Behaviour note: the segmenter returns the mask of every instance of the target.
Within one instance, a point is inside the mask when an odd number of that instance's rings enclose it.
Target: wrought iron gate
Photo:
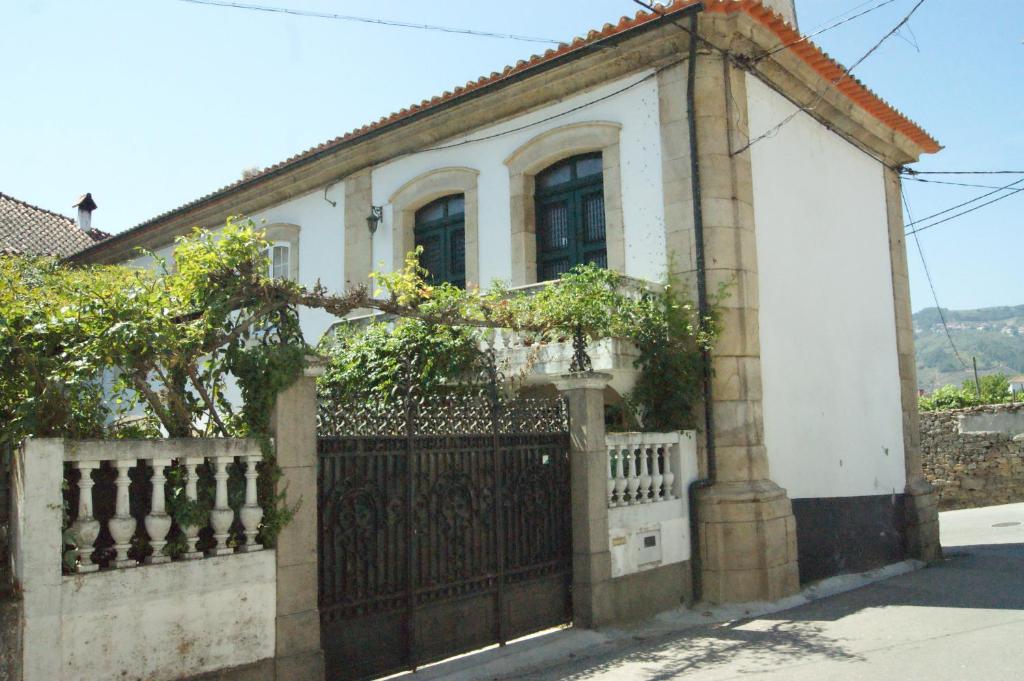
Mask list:
[[[322,642],[329,681],[364,679],[395,672],[568,622],[571,618],[571,533],[567,411],[563,400],[507,399],[497,396],[492,377],[491,387],[476,393],[426,398],[406,386],[384,405],[378,400],[356,400],[334,413],[320,413],[318,491],[319,523],[319,600]]]

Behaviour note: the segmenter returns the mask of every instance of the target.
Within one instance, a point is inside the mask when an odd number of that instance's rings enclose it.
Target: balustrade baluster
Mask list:
[[[211,523],[214,533],[215,545],[211,553],[215,556],[220,556],[234,553],[234,549],[227,545],[230,529],[234,519],[234,513],[228,504],[227,484],[228,476],[227,466],[235,460],[228,456],[214,457],[214,466],[215,470],[214,477],[216,485],[215,504],[210,516]]]
[[[665,444],[663,447],[663,473],[664,495],[664,499],[672,499],[676,498],[673,490],[675,475],[672,470],[672,458],[674,455],[674,446],[671,444]]]
[[[628,456],[623,451],[622,447],[616,447],[617,468],[615,482],[615,493],[618,506],[624,506],[628,504],[625,498],[625,494],[627,486],[626,472],[625,467]]]
[[[652,463],[652,486],[651,501],[656,502],[663,499],[662,492],[663,479],[661,459],[667,457],[668,448],[660,445],[652,445],[651,451]],[[662,449],[662,457],[659,457],[659,449]]]
[[[204,459],[200,457],[190,457],[184,459],[187,477],[185,487],[186,499],[193,504],[198,502],[197,484],[198,480],[198,466],[203,463]],[[203,557],[203,553],[197,550],[196,545],[201,527],[197,525],[189,525],[181,528],[185,535],[187,543],[187,548],[184,559],[197,559]]]
[[[246,469],[245,475],[246,483],[245,504],[240,512],[240,518],[246,534],[246,542],[239,550],[248,552],[262,550],[262,545],[256,543],[256,537],[263,514],[263,509],[259,506],[257,496],[257,480],[258,476],[257,463],[261,460],[261,456],[245,456]]]
[[[169,562],[170,558],[164,554],[163,550],[167,543],[167,536],[170,530],[172,522],[165,509],[165,479],[164,471],[171,463],[171,459],[152,459],[151,463],[153,470],[151,481],[152,491],[151,512],[144,518],[144,524],[154,552],[146,558],[146,564],[159,564]]]
[[[79,484],[78,516],[73,526],[79,542],[79,564],[76,570],[81,573],[88,573],[97,571],[100,567],[92,561],[92,554],[94,550],[94,544],[99,534],[101,524],[94,518],[93,503],[93,491],[94,483],[91,473],[99,467],[99,461],[82,461],[74,463],[74,467],[79,470],[81,476]]]
[[[650,491],[652,479],[649,470],[648,458],[650,454],[647,446],[641,444],[638,449],[640,460],[640,479],[639,483],[640,503],[650,503],[652,500],[650,496]]]
[[[108,528],[113,539],[116,556],[113,564],[115,568],[126,568],[135,566],[137,562],[127,556],[131,540],[136,529],[137,523],[130,513],[129,500],[129,490],[130,480],[128,474],[129,469],[137,464],[137,460],[117,460],[115,466],[117,471],[116,486],[116,502],[115,515],[108,521]]]
[[[619,457],[614,447],[607,448],[608,460],[608,475],[607,486],[608,504],[610,508],[619,505],[618,501],[615,496],[616,472],[619,467]]]
[[[627,463],[626,476],[627,489],[629,497],[628,504],[634,504],[639,503],[637,491],[639,487],[640,483],[639,479],[636,474],[635,450],[631,447],[627,447],[623,452]]]

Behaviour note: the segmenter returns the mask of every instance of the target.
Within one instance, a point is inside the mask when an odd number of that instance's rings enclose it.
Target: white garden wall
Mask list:
[[[95,681],[99,679],[171,681],[219,670],[248,668],[275,655],[276,581],[275,551],[267,550],[245,551],[220,547],[221,555],[157,564],[106,568],[93,573],[83,560],[78,574],[62,575],[61,562],[62,494],[65,460],[80,464],[105,460],[135,463],[233,458],[259,452],[258,443],[241,441],[168,441],[91,443],[72,452],[63,439],[29,439],[18,454],[15,470],[12,546],[17,584],[23,593],[23,681]],[[133,457],[123,457],[125,447],[136,447]]]
[[[765,439],[772,479],[788,490],[790,498],[857,496],[903,493],[905,479],[900,391],[886,211],[882,166],[805,114],[800,114],[773,135],[751,146],[760,297],[760,325]],[[755,78],[747,76],[750,131],[752,138],[776,126],[794,111],[793,105]]]

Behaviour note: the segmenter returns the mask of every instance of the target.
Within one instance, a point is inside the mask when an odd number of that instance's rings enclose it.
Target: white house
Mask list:
[[[759,0],[708,0],[701,4],[680,1],[631,17],[383,118],[138,225],[74,256],[85,263],[133,261],[138,246],[168,253],[172,239],[197,225],[214,228],[229,215],[246,214],[265,226],[274,247],[273,272],[336,290],[365,280],[372,268],[396,268],[413,244],[424,245],[426,266],[439,278],[463,284],[535,284],[581,262],[596,262],[637,279],[662,282],[670,265],[696,290],[733,282],[723,315],[724,332],[713,353],[708,426],[700,435],[701,473],[710,480],[697,496],[702,583],[710,600],[773,598],[797,589],[797,570],[804,581],[915,557],[929,558],[938,550],[935,503],[921,473],[912,331],[898,168],[940,148],[933,138],[854,78]],[[597,356],[596,369],[616,371],[617,391],[629,389],[629,350],[613,348]],[[308,338],[316,338],[337,321],[321,311],[302,311],[302,323]]]

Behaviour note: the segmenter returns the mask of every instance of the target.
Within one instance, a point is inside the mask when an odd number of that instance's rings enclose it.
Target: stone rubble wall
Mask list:
[[[960,432],[960,417],[1009,413],[1024,413],[1024,404],[988,405],[959,410],[921,413],[922,454],[924,475],[935,486],[940,511],[1020,502],[1024,502],[1024,434],[1011,434],[999,432]]]

